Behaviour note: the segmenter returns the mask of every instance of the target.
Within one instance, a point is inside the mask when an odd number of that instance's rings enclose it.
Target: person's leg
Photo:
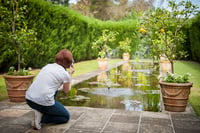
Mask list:
[[[62,104],[57,101],[55,101],[55,104],[51,106],[45,106],[39,105],[29,100],[27,100],[27,104],[32,108],[42,113],[43,114],[42,117],[41,123],[64,123],[68,122],[70,118],[70,114],[69,113]]]
[[[52,106],[48,106],[44,107],[42,111],[41,111],[43,114],[41,123],[58,123],[56,124],[62,123],[66,123],[68,122],[70,118],[70,114],[69,113],[62,104],[57,101],[54,102],[56,103]]]
[[[32,126],[36,129],[41,129],[41,122],[42,116],[43,114],[37,110],[41,108],[40,105],[37,104],[29,100],[26,100],[27,104],[33,109],[34,113],[34,120],[32,122]]]
[[[41,121],[43,114],[40,112],[36,110],[34,110],[34,120],[32,122],[32,126],[36,129],[41,129]]]

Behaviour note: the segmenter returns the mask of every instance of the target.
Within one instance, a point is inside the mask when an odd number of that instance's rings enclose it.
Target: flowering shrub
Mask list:
[[[30,71],[33,70],[29,67],[28,69],[23,68],[25,69],[21,69],[17,71],[16,71],[14,67],[10,67],[8,73],[6,74],[16,76],[22,76],[31,75]]]
[[[176,75],[172,73],[169,73],[169,71],[165,77],[161,77],[162,81],[172,83],[188,83],[189,81],[189,77],[192,75],[189,73],[187,73],[182,76],[183,75]]]

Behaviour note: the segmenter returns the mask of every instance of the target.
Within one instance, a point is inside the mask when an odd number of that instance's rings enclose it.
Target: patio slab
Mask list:
[[[13,104],[8,101],[0,102],[1,109],[0,112],[0,132],[3,133],[114,133],[162,133],[200,133],[200,119],[193,113],[191,111],[187,112],[166,112],[168,111],[160,112],[150,112],[144,111],[140,112],[134,111],[129,111],[117,109],[90,108],[88,107],[76,107],[68,106],[66,107],[69,111],[71,115],[71,118],[69,122],[65,124],[52,125],[50,124],[42,125],[42,129],[36,130],[31,127],[31,122],[33,119],[33,111],[24,103],[17,104]],[[10,106],[4,106],[5,102]],[[191,108],[188,104],[187,108]]]

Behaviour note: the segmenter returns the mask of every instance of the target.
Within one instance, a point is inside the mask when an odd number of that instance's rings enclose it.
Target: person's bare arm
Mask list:
[[[70,91],[71,87],[71,85],[69,81],[68,83],[64,83],[63,86],[63,90],[66,94],[67,93]]]
[[[68,83],[64,83],[63,86],[63,90],[66,94],[67,93],[70,91],[71,87],[71,83],[69,81]],[[71,75],[75,72],[74,71],[73,63],[69,70],[69,74]]]

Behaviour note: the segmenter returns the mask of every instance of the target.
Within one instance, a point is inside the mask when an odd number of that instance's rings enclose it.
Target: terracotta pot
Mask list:
[[[168,61],[164,60],[160,60],[159,64],[160,66],[160,72],[165,73],[173,71],[171,69],[171,63]]]
[[[123,53],[123,59],[124,61],[128,61],[130,58],[130,57],[129,53]]]
[[[106,69],[108,65],[108,59],[106,58],[98,58],[98,61],[99,69]]]
[[[3,75],[7,89],[8,95],[11,102],[25,102],[25,93],[28,88],[31,84],[33,80],[34,76],[35,75],[21,76],[17,76]]]
[[[191,88],[193,83],[168,83],[160,81],[159,83],[161,87],[161,91],[164,105],[165,109],[165,110],[175,112],[184,112],[187,105],[187,100],[188,102],[190,92],[190,88]]]

